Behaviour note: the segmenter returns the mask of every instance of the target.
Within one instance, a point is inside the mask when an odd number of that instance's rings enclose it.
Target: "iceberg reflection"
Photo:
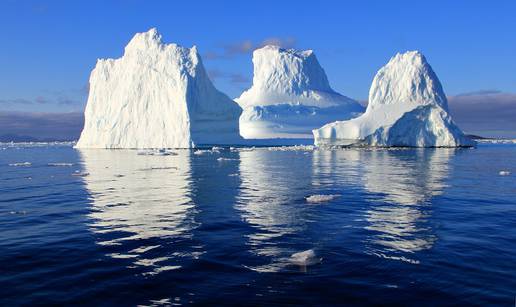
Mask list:
[[[437,239],[428,223],[428,218],[431,213],[430,198],[442,194],[446,185],[445,181],[448,175],[448,161],[456,150],[450,149],[419,149],[417,150],[401,150],[397,151],[383,150],[367,152],[363,152],[363,162],[364,170],[363,177],[365,189],[373,196],[372,207],[365,211],[365,219],[368,225],[364,228],[374,233],[368,241],[371,245],[369,252],[381,257],[417,263],[417,261],[405,257],[402,253],[412,253],[431,248]]]
[[[263,272],[276,272],[290,263],[288,257],[297,250],[288,246],[295,246],[296,235],[304,231],[308,222],[306,214],[307,205],[303,203],[295,203],[296,198],[301,202],[305,200],[301,197],[311,185],[311,155],[307,155],[302,152],[296,153],[296,159],[291,159],[289,163],[285,163],[285,157],[289,157],[293,153],[273,152],[264,149],[256,149],[256,150],[240,152],[240,174],[241,182],[240,193],[237,200],[236,209],[240,212],[242,219],[251,226],[253,230],[247,237],[248,244],[251,252],[259,258],[258,263],[245,266],[253,270]]]
[[[351,149],[329,150],[320,149],[313,152],[312,175],[313,176],[312,183],[313,187],[332,187],[341,189],[345,186],[345,192],[349,192],[351,189],[360,187],[362,169],[361,152],[356,149]]]
[[[85,170],[89,174],[83,178],[92,198],[92,209],[89,215],[91,219],[90,229],[96,234],[97,243],[110,251],[109,256],[116,258],[133,258],[133,265],[151,268],[150,274],[178,268],[173,262],[173,257],[195,257],[202,253],[199,249],[187,250],[164,256],[159,250],[166,250],[164,244],[176,244],[179,248],[185,244],[185,249],[190,249],[189,241],[192,235],[192,230],[197,226],[194,220],[195,211],[191,195],[191,171],[189,151],[177,151],[178,155],[162,156],[137,155],[137,151],[123,150],[80,150]]]

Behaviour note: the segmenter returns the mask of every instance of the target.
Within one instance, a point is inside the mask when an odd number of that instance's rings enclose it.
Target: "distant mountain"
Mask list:
[[[25,135],[7,134],[2,134],[4,135],[0,135],[0,142],[5,142],[3,143],[10,142],[61,142],[74,141],[77,139],[75,138],[51,138],[53,137],[47,138],[37,138],[30,136]]]
[[[488,139],[492,139],[494,138],[485,137],[477,135],[469,134],[468,134],[465,136],[471,139],[478,140]]]
[[[83,127],[84,117],[83,112],[59,113],[45,113],[27,112],[5,111],[0,111],[0,142],[33,142],[40,141],[44,142],[53,141],[68,141],[77,140]]]

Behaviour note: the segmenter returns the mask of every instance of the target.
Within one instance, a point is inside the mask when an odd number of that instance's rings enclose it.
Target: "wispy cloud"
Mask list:
[[[235,84],[248,84],[252,81],[249,78],[241,74],[237,73],[228,73],[221,71],[217,69],[211,69],[207,71],[207,72],[209,76],[212,81],[216,82],[217,79],[228,79],[230,83]]]
[[[255,49],[255,46],[252,41],[247,40],[241,42],[225,45],[223,49],[226,55],[231,56],[241,54],[245,54]]]
[[[466,132],[484,136],[499,137],[516,137],[516,94],[503,92],[495,90],[482,90],[448,97],[450,111],[456,123]]]
[[[278,46],[284,48],[292,48],[296,47],[297,42],[295,38],[291,37],[283,38],[272,37],[264,40],[259,47],[262,47],[266,45],[273,45]]]
[[[260,48],[266,45],[275,45],[284,48],[294,48],[296,45],[296,39],[292,37],[283,38],[275,37],[264,39],[264,40],[260,42],[254,42],[250,40],[246,40],[227,44],[223,44],[217,51],[212,51],[206,52],[203,56],[204,58],[209,60],[216,59],[224,59],[233,58],[237,56],[251,53],[254,49]]]
[[[501,94],[502,92],[498,90],[478,90],[480,91],[475,91],[463,93],[457,95],[454,97],[464,97],[477,96],[488,95],[492,95]]]
[[[241,74],[230,74],[229,77],[231,83],[238,84],[247,84],[251,82],[251,80],[245,76]]]

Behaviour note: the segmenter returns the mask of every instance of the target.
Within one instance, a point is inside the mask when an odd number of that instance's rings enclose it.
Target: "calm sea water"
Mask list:
[[[141,155],[129,150],[76,150],[69,146],[3,146],[0,150],[0,303],[4,306],[25,304],[148,305],[190,304],[233,305],[295,304],[328,305],[341,303],[362,304],[484,305],[489,304],[514,306],[516,290],[516,145],[480,145],[477,149],[335,150],[272,150],[265,148],[211,151],[199,153],[185,150],[166,156]],[[312,249],[316,256],[307,266],[292,261],[291,254]],[[315,195],[334,195],[322,203],[310,203],[306,198]],[[498,173],[503,170],[512,172],[504,177]]]

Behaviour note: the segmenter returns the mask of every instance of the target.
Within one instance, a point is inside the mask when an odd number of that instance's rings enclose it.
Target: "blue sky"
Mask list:
[[[87,97],[87,82],[97,58],[120,57],[124,47],[135,33],[157,27],[166,42],[173,42],[186,46],[197,45],[207,68],[218,88],[232,97],[238,96],[242,90],[250,86],[252,75],[251,50],[265,42],[276,42],[285,46],[301,49],[313,49],[327,73],[332,87],[343,94],[359,100],[365,100],[374,74],[395,52],[417,49],[423,52],[436,72],[449,96],[473,93],[507,93],[516,93],[516,1],[272,1],[35,1],[1,0],[0,5],[0,21],[2,40],[0,47],[0,111],[49,112],[82,111]]]

